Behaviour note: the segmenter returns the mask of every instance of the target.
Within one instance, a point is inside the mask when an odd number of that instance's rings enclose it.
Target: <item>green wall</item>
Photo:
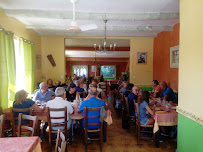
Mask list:
[[[203,152],[203,125],[201,125],[190,119],[180,114],[178,114],[178,152]]]

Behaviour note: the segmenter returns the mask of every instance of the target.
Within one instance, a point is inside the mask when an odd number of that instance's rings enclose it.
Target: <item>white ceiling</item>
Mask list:
[[[107,23],[107,36],[148,36],[152,37],[156,36],[158,32],[165,31],[171,31],[174,24],[179,23],[179,0],[90,0],[79,0],[76,6],[76,17],[79,26],[87,24],[98,24],[98,29],[77,33],[72,33],[66,30],[70,25],[72,18],[72,5],[69,0],[37,0],[33,1],[27,0],[0,0],[0,6],[8,16],[14,17],[26,25],[26,28],[35,30],[37,32],[41,35],[75,36],[104,36],[104,25],[103,20],[105,17],[109,20]]]

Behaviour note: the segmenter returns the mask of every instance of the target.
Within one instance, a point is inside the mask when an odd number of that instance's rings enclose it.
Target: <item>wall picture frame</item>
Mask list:
[[[147,52],[138,52],[137,55],[137,64],[147,64]]]
[[[97,72],[97,66],[91,66],[91,71],[93,72]]]
[[[179,68],[179,45],[173,47],[171,47],[170,50],[170,68]]]

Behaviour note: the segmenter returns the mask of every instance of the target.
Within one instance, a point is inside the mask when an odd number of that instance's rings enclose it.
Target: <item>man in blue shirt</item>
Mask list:
[[[48,101],[53,99],[55,94],[54,93],[53,91],[49,90],[48,91],[48,86],[45,82],[41,82],[39,86],[40,90],[35,93],[34,101],[36,102],[37,101],[43,101],[48,102]],[[43,127],[43,134],[45,137],[46,133],[46,129],[48,125],[48,122],[45,122],[45,125]]]
[[[129,111],[130,116],[134,116],[135,115],[134,100],[137,101],[138,100],[139,88],[136,86],[135,85],[132,89],[132,91],[128,96]]]
[[[163,98],[167,101],[173,101],[171,102],[175,103],[175,95],[173,91],[170,87],[168,87],[166,82],[161,82],[160,84],[160,88],[163,90],[161,94]]]
[[[106,105],[105,102],[96,98],[97,94],[97,89],[94,87],[93,87],[89,90],[90,98],[91,99],[83,101],[81,105],[80,106],[79,111],[83,113],[83,117],[84,115],[84,107],[91,108],[98,108],[104,106],[105,110],[106,109]],[[88,117],[96,116],[100,116],[100,111],[89,111],[87,114]],[[99,118],[95,118],[94,119],[90,119],[89,118],[88,123],[100,123],[100,119]],[[88,129],[97,129],[101,126],[99,125],[95,125],[97,126],[88,126]],[[83,126],[85,126],[85,122],[83,120]]]
[[[49,102],[47,101],[52,100],[53,95],[54,97],[54,92],[50,90],[48,90],[48,86],[45,82],[41,82],[39,86],[40,90],[35,93],[34,101],[36,102],[37,100],[42,101]]]
[[[123,86],[120,90],[120,93],[125,93],[127,91],[127,87],[128,83],[125,81],[123,82]]]

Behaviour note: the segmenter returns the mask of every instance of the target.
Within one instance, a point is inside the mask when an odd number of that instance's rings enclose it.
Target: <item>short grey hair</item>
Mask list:
[[[57,97],[62,97],[65,91],[65,88],[63,87],[57,87],[55,91],[56,98]]]
[[[92,95],[95,96],[97,96],[98,91],[97,93],[97,87],[94,92],[92,88],[91,89],[90,88],[88,92]],[[94,87],[93,86],[93,88],[94,88]]]
[[[39,85],[40,90],[42,88],[44,84],[47,84],[45,82],[41,82]]]
[[[76,80],[75,83],[76,86],[80,85],[79,84],[79,80]]]
[[[123,81],[122,83],[123,87],[127,82],[128,81]]]

